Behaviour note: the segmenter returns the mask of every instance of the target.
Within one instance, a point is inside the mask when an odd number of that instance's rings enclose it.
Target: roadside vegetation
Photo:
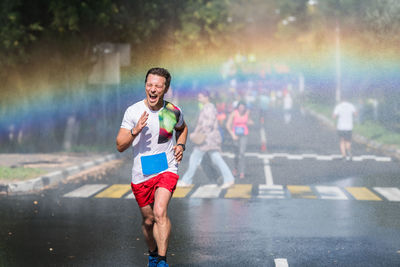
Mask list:
[[[27,180],[38,177],[41,175],[46,173],[46,171],[36,168],[15,167],[8,167],[0,166],[0,181],[4,181],[9,182],[15,180],[21,181],[22,180]]]

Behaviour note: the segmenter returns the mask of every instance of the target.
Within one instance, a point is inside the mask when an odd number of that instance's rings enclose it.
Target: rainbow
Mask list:
[[[308,39],[300,40],[294,45],[289,42],[262,42],[252,41],[251,48],[241,49],[227,48],[202,51],[195,55],[189,53],[165,52],[158,58],[152,54],[146,62],[146,55],[134,56],[131,62],[142,62],[128,67],[121,68],[121,83],[117,85],[88,85],[80,72],[72,73],[67,83],[53,80],[46,69],[31,71],[32,75],[10,77],[6,88],[2,88],[0,95],[0,135],[3,141],[13,129],[22,128],[27,135],[34,128],[36,134],[44,136],[53,131],[55,136],[64,134],[55,129],[62,129],[70,115],[80,119],[81,124],[90,123],[102,117],[107,117],[108,133],[114,133],[118,127],[124,111],[130,104],[144,97],[144,77],[148,68],[155,66],[162,66],[170,70],[173,78],[171,86],[174,92],[179,94],[181,101],[193,102],[197,91],[203,88],[218,88],[218,90],[228,90],[231,85],[230,80],[240,72],[242,79],[268,79],[272,77],[290,77],[296,88],[300,74],[305,78],[305,89],[333,94],[336,83],[338,63],[340,63],[341,84],[343,92],[352,92],[356,95],[371,95],[379,93],[383,90],[394,91],[398,90],[400,83],[400,50],[394,46],[378,44],[366,46],[359,42],[344,37],[340,44],[340,57],[338,61],[338,48],[333,39],[321,45],[310,44]]]

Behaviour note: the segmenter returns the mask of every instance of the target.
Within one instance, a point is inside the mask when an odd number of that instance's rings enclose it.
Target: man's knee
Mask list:
[[[163,224],[167,219],[167,210],[161,207],[158,207],[154,209],[154,218],[156,223],[159,223]]]
[[[143,220],[143,224],[146,228],[150,228],[153,227],[155,220],[154,216],[147,216],[149,217],[144,217]]]

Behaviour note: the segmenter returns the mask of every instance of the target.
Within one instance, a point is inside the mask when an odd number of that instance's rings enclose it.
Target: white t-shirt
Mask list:
[[[167,101],[164,101],[164,107],[157,111],[153,111],[149,109],[143,100],[134,104],[126,109],[122,122],[121,127],[130,130],[135,127],[144,111],[146,111],[149,115],[147,120],[147,124],[143,129],[136,137],[132,144],[133,154],[132,183],[137,184],[146,181],[160,173],[168,171],[169,172],[177,173],[178,169],[178,164],[175,159],[173,147],[173,131],[175,127],[180,127],[184,124],[183,115],[180,108]],[[166,153],[167,164],[167,168],[156,173],[148,174],[144,174],[145,167],[142,164],[142,157],[158,155],[164,152]]]
[[[341,102],[336,106],[334,110],[334,116],[335,114],[338,118],[337,125],[337,130],[344,131],[351,131],[353,128],[353,116],[356,112],[354,105],[348,102]]]

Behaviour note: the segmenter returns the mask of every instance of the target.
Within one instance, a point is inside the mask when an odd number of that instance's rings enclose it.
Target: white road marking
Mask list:
[[[129,199],[135,199],[135,197],[132,191],[124,198]]]
[[[329,199],[342,200],[346,200],[348,199],[344,192],[338,187],[334,186],[315,186],[316,189],[320,195],[320,198],[323,199]]]
[[[267,159],[262,160],[264,161],[264,170],[266,181],[266,185],[271,186],[274,184],[272,175],[271,168],[269,162],[269,160]]]
[[[392,187],[373,187],[373,189],[386,198],[390,201],[400,201],[400,191],[398,188]]]
[[[276,258],[278,259],[274,259],[275,265],[275,267],[287,267],[289,266],[287,260],[288,259],[282,258]]]
[[[258,198],[275,199],[284,199],[285,197],[285,192],[282,185],[272,185],[260,184],[259,187],[259,191]]]
[[[293,160],[314,159],[324,161],[330,161],[343,158],[340,154],[322,155],[314,154],[310,153],[300,154],[276,153],[267,154],[256,152],[246,152],[245,155],[247,157],[257,157],[261,159],[287,158],[289,160]],[[373,155],[361,155],[352,157],[352,160],[355,161],[374,160],[380,162],[390,162],[392,161],[391,157],[381,157]],[[223,152],[222,155],[230,158],[234,158],[234,154],[229,152]]]
[[[316,157],[316,160],[330,161],[333,160],[333,157],[329,155],[329,156],[324,155],[320,155]]]
[[[209,185],[200,186],[191,196],[191,198],[218,198],[222,190],[221,189],[217,184],[207,184]]]
[[[288,155],[287,158],[289,160],[301,160],[305,158],[301,155]]]
[[[391,162],[392,159],[389,157],[376,157],[375,160],[379,162]]]
[[[91,196],[108,186],[107,184],[86,184],[86,185],[79,187],[79,188],[64,195],[64,197],[81,198],[86,198]]]
[[[316,158],[317,156],[317,154],[300,154],[304,157],[302,158]]]

